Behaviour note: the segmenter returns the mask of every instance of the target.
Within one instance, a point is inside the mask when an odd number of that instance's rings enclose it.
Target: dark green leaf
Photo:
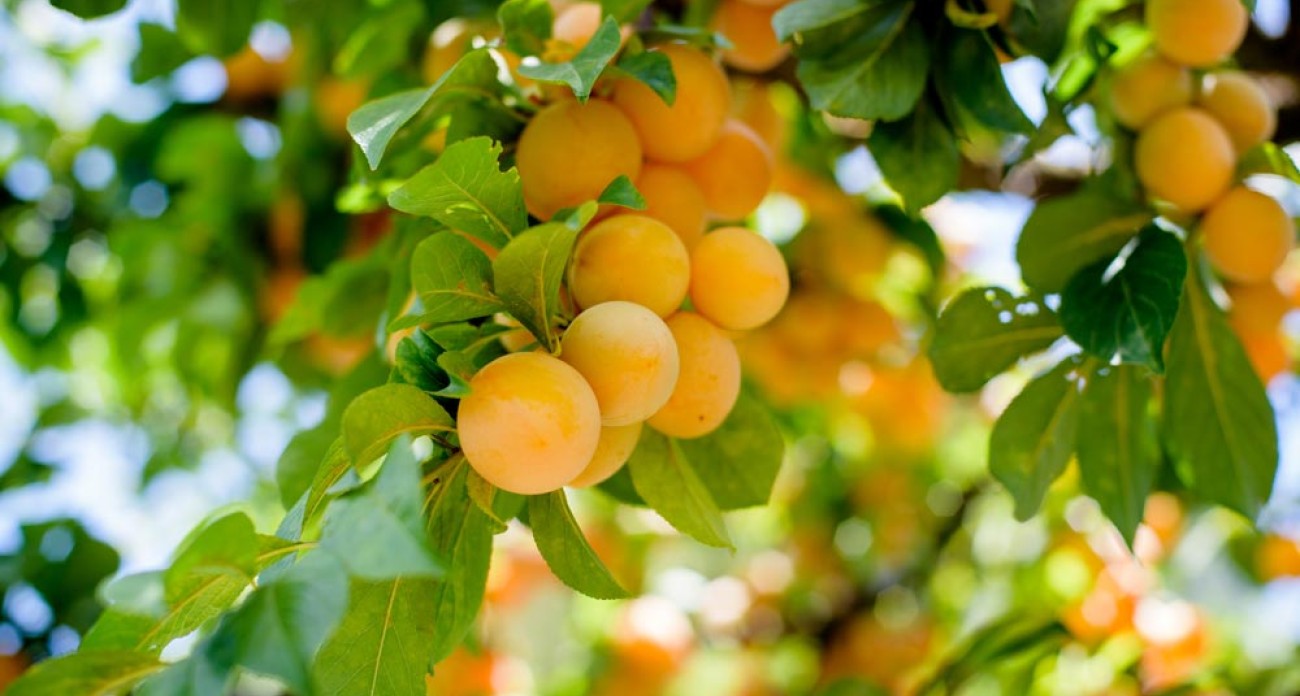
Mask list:
[[[314,681],[320,694],[381,696],[423,693],[436,629],[429,618],[434,612],[433,596],[435,580],[396,578],[385,582],[352,581],[347,609],[338,627],[322,647],[314,665]]]
[[[1005,83],[999,62],[992,46],[985,37],[984,32],[957,29],[947,32],[939,43],[941,53],[935,76],[941,89],[977,121],[988,129],[1001,133],[1028,134],[1033,133],[1034,125],[1017,105]]]
[[[445,351],[424,331],[417,328],[399,343],[395,353],[395,366],[400,376],[406,383],[428,392],[437,392],[449,386],[450,378],[438,364],[438,359]]]
[[[617,582],[586,540],[569,507],[563,489],[547,494],[528,497],[528,517],[538,549],[555,575],[569,587],[597,599],[616,599],[628,597],[628,592]]]
[[[5,690],[6,696],[50,696],[57,695],[112,696],[123,692],[145,677],[163,668],[165,664],[150,655],[128,651],[85,651],[51,659],[36,665]]]
[[[626,504],[647,507],[646,503],[636,491],[629,471],[626,466],[621,468],[609,478],[597,485],[597,489],[618,501]]]
[[[442,568],[430,549],[421,512],[423,501],[420,468],[411,452],[409,439],[402,437],[394,441],[376,478],[361,491],[334,501],[326,517],[320,546],[337,556],[353,577],[378,581],[400,576],[436,576],[441,574]]]
[[[1121,362],[1143,364],[1158,372],[1163,370],[1163,354],[1165,339],[1174,321],[1187,268],[1182,245],[1177,238],[1154,225],[1141,232],[1132,251],[1122,258],[1123,266],[1115,271],[1113,261],[1104,260],[1080,270],[1066,287],[1061,299],[1060,321],[1067,335],[1090,353],[1108,363],[1117,353]]]
[[[694,466],[694,470],[716,504],[724,511],[767,504],[783,459],[784,439],[770,413],[760,401],[743,391],[728,417],[718,429],[704,437],[677,441],[680,450]]]
[[[453,229],[481,239],[497,248],[504,246],[527,226],[527,217],[518,172],[512,168],[504,172],[500,170],[501,146],[487,137],[475,137],[450,145],[434,163],[426,167],[389,195],[389,203],[395,209],[415,215],[429,216]]]
[[[194,57],[193,53],[183,44],[177,34],[168,29],[157,24],[147,23],[139,23],[138,28],[140,48],[131,64],[131,79],[137,83],[143,83],[170,73]]]
[[[1271,494],[1279,457],[1277,427],[1271,406],[1261,382],[1242,347],[1204,287],[1198,273],[1191,272],[1185,285],[1181,306],[1170,335],[1167,363],[1163,426],[1167,448],[1189,486],[1206,499],[1223,505],[1254,519]]]
[[[1017,297],[1002,288],[981,287],[969,289],[950,302],[939,316],[929,354],[937,378],[946,391],[967,392],[979,389],[990,379],[1012,366],[1021,358],[1046,348],[1063,335],[1053,311],[1040,301],[1031,297]]]
[[[518,68],[519,74],[536,80],[568,85],[580,101],[586,101],[597,79],[620,49],[621,35],[619,23],[611,17],[606,17],[603,23],[590,40],[570,61],[555,63],[524,64]]]
[[[460,321],[489,315],[501,310],[500,303],[492,292],[492,265],[486,254],[467,239],[453,232],[441,232],[427,238],[416,247],[411,260],[411,276],[413,288],[419,297],[424,311],[423,320],[428,323],[443,323]]]
[[[533,228],[513,240],[501,252],[493,264],[496,292],[510,314],[537,337],[544,348],[554,351],[558,339],[551,320],[559,313],[559,290],[578,231],[564,224],[548,223]]]
[[[906,208],[913,213],[934,202],[956,186],[960,165],[960,154],[955,137],[930,106],[922,104],[909,116],[897,122],[876,124],[867,142],[868,148],[889,185],[902,196]]]
[[[444,466],[432,482],[427,499],[427,527],[432,546],[449,569],[445,578],[430,589],[431,603],[429,612],[434,628],[430,650],[432,659],[440,660],[462,643],[472,626],[480,608],[485,590],[495,527],[491,519],[471,501],[468,486],[470,468],[462,457]]]
[[[340,619],[347,605],[348,579],[341,566],[327,554],[313,553],[305,556],[276,581],[264,584],[251,594],[238,610],[227,617],[213,636],[206,652],[214,664],[239,666],[252,672],[275,677],[296,693],[312,693],[311,667],[317,651]]]
[[[1037,205],[1027,220],[1017,243],[1016,256],[1025,284],[1044,293],[1059,293],[1078,270],[1098,260],[1113,257],[1153,218],[1152,212],[1134,203],[1120,200],[1097,190],[1085,189],[1071,195],[1050,199]]]
[[[1062,474],[1075,450],[1078,424],[1079,390],[1075,374],[1079,367],[1077,360],[1067,359],[1049,372],[1034,379],[1013,400],[994,425],[989,443],[989,466],[991,474],[1008,489],[1015,501],[1015,514],[1018,520],[1027,520],[1037,512],[1050,485]]]
[[[1127,365],[1104,366],[1089,375],[1081,399],[1079,414],[1077,457],[1083,489],[1094,498],[1131,547],[1137,529],[1143,518],[1146,498],[1152,486],[1161,458],[1156,422],[1150,410],[1152,394],[1151,380],[1138,367]]]
[[[398,436],[404,434],[414,437],[431,434],[436,435],[454,431],[454,423],[444,409],[431,397],[414,386],[393,383],[372,389],[354,399],[342,416],[342,434],[345,450],[355,466],[363,466],[377,459]]]
[[[660,96],[665,103],[671,106],[675,102],[676,90],[676,81],[670,60],[664,53],[656,51],[643,51],[639,53],[627,53],[618,61],[617,66],[620,71],[644,83]]]
[[[223,57],[237,53],[246,43],[257,15],[258,2],[231,2],[227,0],[178,0],[175,18],[177,32],[189,48],[197,53],[205,53]]]
[[[599,197],[597,202],[601,204],[615,205],[634,210],[644,210],[648,204],[629,178],[625,175],[620,175],[606,187]]]
[[[63,10],[83,19],[90,19],[114,13],[124,8],[128,0],[50,0],[51,6]]]
[[[708,545],[728,548],[732,547],[721,513],[697,475],[694,468],[673,441],[648,428],[642,435],[627,465],[637,492],[646,503],[677,529]]]
[[[551,36],[554,13],[548,0],[508,0],[500,6],[497,14],[507,48],[520,56],[531,56],[542,55],[546,49],[546,42]]]

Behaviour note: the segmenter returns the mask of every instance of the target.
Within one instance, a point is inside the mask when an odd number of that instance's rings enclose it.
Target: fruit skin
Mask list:
[[[1276,331],[1286,315],[1293,309],[1292,300],[1283,293],[1274,282],[1251,284],[1229,284],[1225,289],[1231,301],[1228,317],[1233,327],[1241,330],[1257,332],[1264,331]]]
[[[671,316],[666,322],[677,344],[681,365],[677,385],[667,403],[647,421],[652,428],[668,436],[682,438],[701,437],[716,430],[724,421],[739,397],[741,368],[737,350],[724,332],[703,317],[688,311]]]
[[[1186,105],[1191,102],[1193,93],[1193,82],[1190,72],[1184,67],[1171,62],[1158,54],[1151,53],[1143,56],[1119,69],[1115,74],[1111,83],[1110,100],[1112,111],[1117,121],[1128,128],[1137,130],[1156,117],[1170,109]]]
[[[1212,74],[1207,79],[1205,88],[1197,103],[1223,125],[1239,154],[1270,139],[1276,130],[1276,111],[1268,96],[1255,80],[1248,75],[1235,71],[1225,71]]]
[[[732,220],[744,218],[755,210],[767,194],[772,184],[773,158],[766,145],[752,129],[737,120],[727,120],[716,141],[703,155],[685,164],[684,168],[697,183],[704,196],[708,210],[720,219]]]
[[[595,394],[576,369],[545,353],[515,353],[498,358],[480,370],[470,381],[470,393],[461,401],[458,414],[458,429],[462,449],[470,465],[486,480],[501,489],[525,495],[539,494],[557,490],[577,476],[587,466],[596,450],[600,434],[600,414]]]
[[[600,27],[602,18],[602,8],[598,2],[578,2],[568,6],[556,13],[552,31],[552,39],[565,42],[575,49],[580,49],[585,46]]]
[[[1244,39],[1248,22],[1248,13],[1240,0],[1149,0],[1145,7],[1145,21],[1152,34],[1157,50],[1175,62],[1192,67],[1210,67],[1230,57]]]
[[[637,446],[644,425],[640,422],[628,425],[602,427],[599,443],[590,463],[578,476],[567,485],[571,487],[588,487],[596,485],[610,478],[626,463]]]
[[[732,44],[732,48],[723,50],[722,55],[723,62],[730,66],[746,71],[760,73],[776,67],[790,54],[790,47],[778,39],[772,24],[773,15],[781,8],[777,6],[762,7],[743,0],[723,0],[712,17],[710,25],[712,29],[726,36]]]
[[[598,304],[580,313],[568,327],[561,341],[560,358],[578,371],[592,388],[600,408],[602,426],[623,426],[643,421],[663,406],[671,394],[679,373],[679,355],[671,332],[660,317],[645,307],[631,302],[616,301]]]
[[[1267,281],[1282,264],[1294,246],[1296,230],[1292,220],[1278,203],[1271,197],[1238,185],[1208,209],[1200,224],[1207,257],[1214,268],[1223,276],[1238,283],[1258,283]]]
[[[640,214],[656,219],[670,227],[678,236],[688,250],[693,249],[703,235],[706,227],[707,213],[705,198],[699,186],[691,176],[681,169],[672,165],[645,163],[635,185],[646,201],[647,207]]]
[[[680,239],[668,226],[652,218],[640,215],[617,215],[602,221],[585,231],[576,245],[570,270],[569,287],[574,300],[580,308],[587,308],[605,302],[621,300],[640,304],[661,317],[666,317],[678,309],[685,298],[690,280],[690,264],[688,252]]]
[[[771,242],[752,231],[738,227],[727,227],[706,234],[691,256],[691,273],[690,296],[697,312],[723,328],[731,330],[746,330],[755,328],[771,320],[781,309],[790,293],[788,268],[780,252]]]
[[[634,181],[640,173],[642,154],[635,130],[623,113],[606,101],[593,99],[584,104],[576,101],[564,101],[553,104],[537,114],[524,129],[518,143],[516,162],[529,212],[540,219],[548,220],[559,210],[596,199],[613,180],[624,174]]]
[[[1235,151],[1225,129],[1207,113],[1194,107],[1180,107],[1159,116],[1139,133],[1135,149],[1135,163],[1139,180],[1154,197],[1168,201],[1184,212],[1199,212],[1221,196],[1231,184],[1236,162]]]
[[[730,108],[730,90],[726,75],[718,64],[703,51],[683,44],[670,43],[651,49],[669,56],[677,84],[676,97],[672,106],[667,105],[656,93],[639,80],[625,79],[617,81],[613,94],[613,101],[633,123],[647,158],[655,161],[675,163],[688,161],[702,155],[712,144],[723,124]]]

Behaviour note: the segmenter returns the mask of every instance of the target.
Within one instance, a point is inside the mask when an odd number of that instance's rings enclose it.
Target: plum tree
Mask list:
[[[1223,125],[1239,154],[1273,137],[1277,119],[1274,107],[1268,96],[1256,81],[1247,74],[1235,71],[1221,71],[1207,76],[1203,90],[1197,103]]]
[[[703,193],[707,208],[716,217],[728,220],[744,218],[755,210],[769,191],[772,181],[772,157],[766,145],[754,131],[739,121],[727,120],[716,140],[704,154],[684,165]]]
[[[626,463],[637,446],[643,427],[642,421],[627,425],[602,427],[596,451],[587,467],[567,485],[577,488],[594,486],[610,478]]]
[[[671,106],[645,84],[633,79],[618,80],[614,88],[613,101],[628,116],[640,137],[642,147],[647,158],[663,162],[684,162],[700,156],[712,145],[724,123],[731,104],[730,89],[724,71],[709,55],[698,49],[683,44],[669,43],[653,49],[669,57],[676,81],[676,96]]]
[[[1271,197],[1239,185],[1210,207],[1201,221],[1200,228],[1204,241],[1206,256],[1217,271],[1228,279],[1241,283],[1259,283],[1269,280],[1294,246],[1296,233],[1294,223],[1283,208]]]
[[[1167,112],[1148,124],[1139,134],[1136,145],[1135,162],[1138,177],[1149,193],[1174,205],[1185,212],[1198,212],[1220,197],[1230,185],[1236,160],[1232,142],[1224,128],[1205,111],[1192,107],[1182,107]]]
[[[686,296],[690,280],[690,257],[681,240],[668,226],[650,217],[629,214],[610,217],[586,230],[577,242],[570,268],[569,287],[574,300],[580,308],[587,308],[603,302],[622,300],[636,303],[646,307],[662,318],[675,312]]]
[[[741,373],[739,355],[734,345],[723,331],[700,315],[688,312],[681,312],[670,317],[666,322],[675,340],[680,358],[680,374],[672,394],[664,406],[647,421],[651,427],[666,435],[682,438],[700,437],[717,429],[728,416],[739,396]]]
[[[540,219],[548,219],[560,210],[597,198],[612,181],[621,175],[635,180],[641,169],[641,146],[632,125],[619,109],[604,100],[592,99],[585,103],[572,100],[555,103],[540,111],[525,127],[519,139],[516,162],[529,212]]]
[[[704,237],[691,255],[690,297],[697,312],[722,327],[731,330],[748,330],[764,324],[779,312],[789,293],[788,269],[780,252],[771,242],[754,232],[741,227],[728,227],[711,232]]]
[[[1210,67],[1227,59],[1241,43],[1245,35],[1249,18],[1245,5],[1239,0],[1149,0],[1145,7],[1145,21],[1152,34],[1157,49],[1172,60],[1181,64],[1194,67]]]
[[[646,201],[646,207],[640,214],[656,219],[670,227],[679,237],[688,250],[693,249],[705,231],[707,219],[706,202],[698,184],[684,170],[672,165],[645,163],[640,176],[636,181],[636,186]]]
[[[580,474],[595,454],[600,436],[600,412],[595,393],[577,370],[553,356],[535,352],[510,354],[496,359],[475,374],[470,383],[470,393],[461,400],[458,416],[458,433],[465,458],[478,474],[498,488],[521,494],[539,494],[559,489]]]
[[[672,334],[659,315],[633,302],[613,301],[595,305],[580,313],[567,328],[562,339],[560,355],[562,360],[573,367],[585,378],[595,394],[600,407],[602,425],[621,426],[643,421],[664,405],[676,384],[679,370],[679,356]]]
[[[1154,118],[1166,111],[1190,103],[1193,93],[1193,79],[1187,68],[1176,64],[1156,53],[1148,53],[1119,69],[1113,77],[1110,87],[1110,105],[1117,121],[1131,129],[1140,129]]]

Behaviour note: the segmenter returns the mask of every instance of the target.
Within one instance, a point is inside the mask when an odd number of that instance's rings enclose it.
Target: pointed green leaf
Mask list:
[[[538,549],[556,577],[573,589],[597,599],[612,599],[627,598],[629,594],[610,573],[603,562],[587,542],[569,507],[563,489],[547,494],[528,497],[528,517]]]
[[[1263,386],[1242,347],[1204,287],[1197,271],[1188,274],[1181,305],[1169,339],[1163,421],[1163,430],[1167,448],[1187,484],[1201,496],[1254,519],[1271,494],[1278,463],[1278,435],[1273,411]]]
[[[1085,189],[1078,192],[1039,203],[1028,218],[1017,242],[1016,257],[1026,285],[1045,293],[1061,292],[1077,271],[1094,262],[1115,256],[1153,217],[1152,213],[1136,203],[1120,200],[1100,190]]]
[[[51,0],[50,5],[83,19],[90,19],[104,16],[118,11],[125,7],[127,0]]]
[[[83,696],[115,696],[127,692],[136,682],[166,666],[153,656],[129,651],[85,651],[54,658],[35,665],[5,691],[6,696],[49,696],[65,694]]]
[[[1033,379],[1010,404],[994,425],[989,443],[989,468],[993,476],[1009,490],[1015,501],[1015,516],[1026,521],[1038,511],[1049,487],[1064,471],[1075,449],[1078,423],[1079,391],[1074,374],[1078,368],[1078,362],[1068,358],[1050,372]]]
[[[675,104],[676,90],[677,86],[670,59],[664,53],[657,51],[644,51],[637,53],[627,53],[617,62],[617,68],[623,73],[646,84],[653,91],[669,106]]]
[[[906,208],[913,213],[937,200],[956,186],[960,165],[960,154],[955,136],[931,106],[922,104],[910,115],[896,122],[876,124],[867,142],[868,148],[889,185],[902,197]]]
[[[941,87],[960,107],[982,125],[995,132],[1028,135],[1034,131],[1034,125],[1022,111],[1009,91],[993,46],[982,31],[956,29],[945,33],[939,44],[940,55],[936,69],[936,80]]]
[[[322,647],[315,662],[313,677],[318,693],[342,696],[392,696],[424,693],[435,628],[429,617],[434,613],[433,592],[435,581],[428,579],[395,578],[384,582],[352,581],[347,609],[338,627]]]
[[[634,210],[644,210],[648,204],[629,178],[625,175],[620,175],[605,188],[598,199],[597,203],[615,205]]]
[[[583,48],[569,62],[524,64],[518,68],[518,74],[537,80],[568,85],[580,101],[586,101],[597,79],[619,50],[621,42],[621,32],[618,21],[607,16],[601,26]]]
[[[424,311],[423,320],[428,323],[442,323],[459,321],[490,315],[500,310],[500,303],[492,292],[492,272],[491,263],[486,254],[461,235],[450,232],[441,232],[428,237],[416,247],[411,260],[411,278],[413,288],[419,297]]]
[[[448,574],[430,590],[431,604],[429,612],[434,628],[431,644],[431,658],[437,661],[448,655],[461,644],[472,627],[481,605],[485,590],[493,540],[494,523],[470,498],[467,483],[471,469],[462,457],[445,464],[431,483],[426,503],[428,532],[432,546],[448,568]]]
[[[1237,177],[1242,178],[1259,174],[1270,174],[1286,178],[1295,183],[1300,184],[1300,168],[1292,158],[1275,142],[1266,142],[1252,148],[1242,155],[1237,167]]]
[[[1061,297],[1060,321],[1067,334],[1089,353],[1107,362],[1117,355],[1121,362],[1143,364],[1158,372],[1163,370],[1163,354],[1165,339],[1175,319],[1187,266],[1181,242],[1177,238],[1155,226],[1149,226],[1139,236],[1133,249],[1118,261],[1104,260],[1080,270],[1066,287]],[[1115,271],[1116,263],[1124,264]]]
[[[533,228],[513,240],[501,251],[493,265],[497,294],[510,314],[533,333],[543,347],[553,351],[556,347],[558,338],[551,320],[559,313],[559,289],[579,230],[557,223],[548,223]]]
[[[627,465],[637,492],[646,503],[677,529],[708,545],[727,548],[733,548],[720,511],[695,472],[694,468],[674,442],[657,432],[647,429],[642,435]]]
[[[1161,458],[1156,422],[1150,410],[1152,393],[1151,381],[1140,368],[1129,365],[1104,366],[1089,375],[1081,398],[1078,431],[1078,463],[1083,489],[1099,503],[1103,512],[1115,525],[1130,546],[1143,516],[1146,498],[1152,487]]]
[[[763,403],[744,390],[728,417],[718,429],[703,437],[676,441],[678,446],[719,508],[729,510],[767,504],[783,460],[784,439],[771,414]]]
[[[504,39],[506,47],[520,56],[535,56],[545,53],[547,40],[551,38],[554,12],[548,0],[507,0],[498,8],[497,15]]]
[[[514,168],[502,171],[500,167],[501,146],[486,137],[474,137],[449,145],[434,163],[425,167],[389,195],[389,204],[398,211],[431,217],[451,228],[478,238],[497,248],[502,247],[527,226],[527,215],[518,173]]]
[[[168,666],[144,680],[133,693],[137,696],[225,696],[229,691],[229,687],[234,675],[230,669],[213,664],[206,653],[206,648],[210,643],[209,639],[200,642],[189,656]]]
[[[355,466],[363,466],[377,459],[397,437],[404,434],[413,437],[429,434],[440,435],[454,430],[454,423],[444,409],[432,398],[416,387],[403,384],[392,383],[366,391],[351,402],[342,416],[342,436],[346,452]]]
[[[990,379],[1015,364],[1020,358],[1045,349],[1062,336],[1062,331],[1053,312],[1039,300],[1029,297],[1017,297],[1002,288],[981,287],[969,289],[950,302],[939,316],[929,354],[937,378],[946,391],[967,392],[979,389]]]

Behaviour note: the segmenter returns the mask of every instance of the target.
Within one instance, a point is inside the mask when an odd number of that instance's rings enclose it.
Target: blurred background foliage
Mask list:
[[[572,595],[554,580],[520,528],[499,538],[476,642],[439,667],[428,688],[435,694],[876,694],[904,692],[981,694],[1300,693],[1300,385],[1293,373],[1300,322],[1287,322],[1288,368],[1270,384],[1286,452],[1262,533],[1226,512],[1189,506],[1166,471],[1131,553],[1069,474],[1052,489],[1043,516],[1018,524],[1008,494],[989,480],[984,460],[990,421],[1038,365],[996,380],[979,400],[947,397],[936,383],[920,349],[941,296],[974,280],[1018,284],[1011,248],[1034,198],[1072,190],[1111,144],[1084,107],[1073,112],[1055,143],[1023,158],[967,146],[958,188],[913,220],[893,206],[863,141],[871,125],[808,111],[788,63],[761,74],[735,74],[736,112],[779,153],[774,190],[757,215],[758,230],[784,246],[796,275],[790,304],[778,320],[740,343],[752,389],[777,409],[791,447],[771,506],[733,514],[734,555],[682,539],[650,511],[620,507],[598,491],[575,497],[584,528],[615,573],[643,596],[626,602],[601,602]],[[276,477],[317,463],[349,398],[387,379],[385,336],[367,321],[387,304],[387,260],[409,237],[382,209],[387,179],[427,164],[439,142],[410,143],[374,174],[345,134],[346,116],[367,98],[432,81],[474,42],[491,38],[492,0],[265,0],[259,3],[190,3],[197,15],[179,14],[168,0],[138,0],[103,19],[83,23],[42,0],[5,0],[0,15],[0,340],[0,593],[0,686],[35,661],[72,650],[99,611],[94,589],[105,577],[159,566],[192,525],[216,508],[238,506],[270,529],[284,512]],[[1282,107],[1278,143],[1300,139],[1298,4],[1260,0],[1241,63],[1267,76]],[[1034,120],[1053,119],[1042,86],[1083,54],[1077,40],[1049,64],[1031,55],[1002,66],[1015,97]],[[682,22],[709,12],[666,1],[655,6]],[[1080,0],[1076,18],[1119,6],[1102,0]],[[240,693],[276,693],[276,687],[248,678]],[[113,13],[123,2],[63,2]]]

